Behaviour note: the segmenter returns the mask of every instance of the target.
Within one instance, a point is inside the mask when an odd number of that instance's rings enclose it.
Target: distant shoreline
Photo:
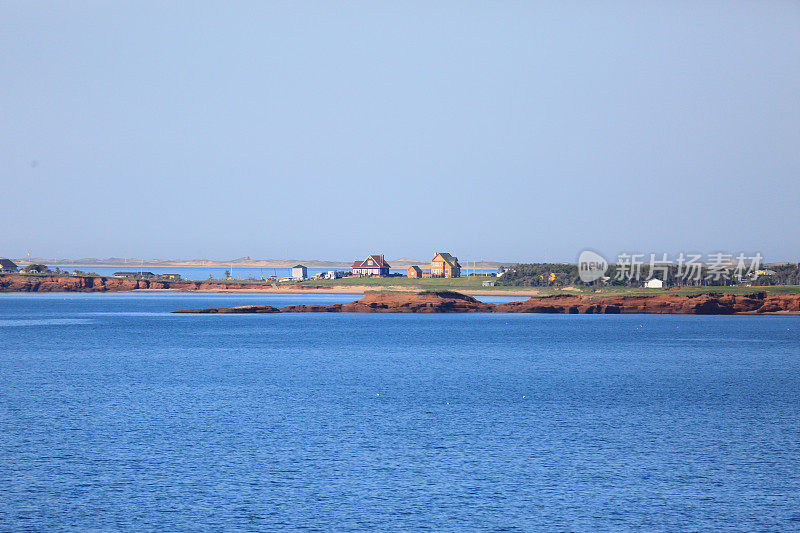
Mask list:
[[[295,311],[327,312],[347,311],[362,312],[499,312],[565,314],[718,314],[797,315],[800,311],[800,286],[749,288],[746,294],[720,290],[691,294],[680,294],[676,291],[660,291],[638,295],[631,289],[618,293],[584,293],[579,290],[567,291],[565,287],[556,294],[541,294],[539,288],[501,287],[486,288],[462,287],[456,292],[453,288],[430,285],[425,291],[407,285],[371,286],[364,283],[341,285],[313,285],[253,283],[229,283],[222,281],[173,281],[89,276],[2,274],[0,278],[0,292],[11,293],[47,292],[51,293],[86,292],[104,293],[109,292],[199,293],[235,294],[241,293],[366,295],[354,304],[312,305],[299,306]],[[471,298],[477,296],[492,296],[529,297],[526,301],[492,305]],[[192,312],[244,312],[236,308],[218,308]],[[277,312],[262,306],[253,312]]]
[[[71,276],[67,274],[26,275],[20,274],[0,274],[0,292],[102,292],[215,293],[229,294],[249,293],[306,294],[362,294],[376,290],[385,290],[395,292],[413,291],[420,289],[398,286],[389,286],[377,287],[369,284],[323,285],[319,284],[307,285],[291,283],[260,282],[246,283],[215,280],[194,281],[190,280],[178,280],[174,281],[124,278],[108,276]],[[462,292],[477,295],[535,296],[541,292],[536,288],[508,287],[497,287],[483,289],[477,288],[459,288]]]
[[[240,281],[208,280],[201,281],[127,278],[108,276],[72,276],[68,274],[5,274],[0,274],[0,292],[171,292],[235,294],[240,293],[304,294],[363,294],[371,292],[414,293],[421,291],[456,292],[474,296],[551,297],[580,296],[587,299],[618,297],[644,298],[713,296],[717,297],[748,296],[761,299],[768,295],[800,295],[800,286],[718,287],[686,287],[673,290],[661,290],[627,287],[610,287],[598,290],[585,291],[575,287],[482,286],[482,280],[488,276],[443,279],[373,278],[347,278],[339,280],[323,280],[298,283],[280,283],[265,281]]]
[[[92,268],[99,267],[136,269],[143,268],[213,268],[228,269],[232,267],[236,269],[259,268],[290,268],[298,264],[314,269],[350,269],[352,262],[346,262],[311,260],[253,260],[236,262],[210,261],[153,260],[141,262],[133,260],[128,262],[115,261],[105,262],[101,260],[83,262],[79,260],[58,260],[37,258],[25,259],[11,259],[21,267],[31,264],[44,264],[48,266],[64,268]],[[497,269],[501,266],[509,266],[514,263],[493,262],[489,261],[475,262],[469,261],[462,264],[462,270],[482,269],[487,270]],[[404,260],[387,260],[393,269],[403,269],[413,265],[427,265],[429,261]]]

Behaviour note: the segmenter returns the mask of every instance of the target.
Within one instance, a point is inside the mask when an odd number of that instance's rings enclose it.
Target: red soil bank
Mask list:
[[[500,304],[488,304],[457,292],[422,292],[418,293],[368,293],[361,299],[348,304],[318,305],[296,305],[280,308],[279,312],[363,312],[404,313],[489,312],[571,314],[675,314],[722,315],[742,313],[762,314],[767,313],[800,314],[800,294],[780,295],[767,295],[760,293],[746,296],[728,295],[722,296],[710,295],[684,296],[665,294],[654,296],[633,296],[586,298],[578,296],[533,297],[525,301]],[[234,308],[204,309],[177,311],[206,313],[221,312],[276,312],[270,306],[246,306]]]
[[[96,277],[81,277],[50,275],[42,276],[30,275],[7,274],[0,276],[0,292],[93,292],[124,291],[156,289],[180,291],[186,292],[208,290],[243,290],[270,287],[266,284],[213,283],[202,281],[162,281],[140,280],[100,276]],[[292,289],[301,289],[301,286],[293,286]]]

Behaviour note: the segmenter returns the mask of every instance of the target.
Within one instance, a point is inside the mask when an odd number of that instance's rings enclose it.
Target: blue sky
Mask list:
[[[513,261],[572,260],[586,246],[612,256],[619,252],[760,252],[771,260],[800,260],[800,3],[794,2],[272,2],[6,2],[0,3],[0,173],[3,206],[0,256],[86,257],[131,256],[173,258],[309,258],[348,260],[371,253],[424,258],[445,249],[462,258]]]

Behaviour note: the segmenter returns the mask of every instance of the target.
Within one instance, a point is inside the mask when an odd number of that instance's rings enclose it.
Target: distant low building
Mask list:
[[[482,282],[482,286],[487,287],[494,287],[495,285],[495,281],[491,280],[486,280]]]
[[[307,279],[308,276],[307,267],[303,265],[299,264],[292,267],[291,273],[291,278],[295,280],[302,280]]]
[[[325,279],[332,280],[339,279],[343,277],[343,272],[339,271],[331,270],[332,271],[327,271],[322,274],[322,278]]]
[[[385,260],[383,254],[378,255],[374,254],[367,257],[365,260],[361,261],[356,260],[351,267],[352,275],[361,276],[388,276],[391,267]]]
[[[457,258],[445,252],[437,252],[431,262],[430,269],[431,277],[443,277],[445,278],[460,277],[461,267]]]
[[[160,276],[169,280],[177,281],[182,279],[182,276],[179,274],[163,274]]]
[[[663,288],[664,284],[665,283],[661,280],[656,278],[654,278],[647,280],[644,285],[646,287],[644,288],[659,289]]]
[[[0,259],[0,272],[6,273],[17,272],[18,270],[18,266],[14,262],[9,259],[2,258],[4,259]]]
[[[409,278],[422,278],[423,274],[422,270],[419,266],[415,265],[414,266],[410,266],[407,270],[407,274]]]
[[[154,273],[147,271],[143,271],[141,272],[115,272],[113,275],[116,277],[131,278],[151,278],[156,277]]]

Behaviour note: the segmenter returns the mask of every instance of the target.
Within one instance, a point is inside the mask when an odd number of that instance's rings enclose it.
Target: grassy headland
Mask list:
[[[373,278],[344,278],[336,280],[311,280],[282,283],[258,280],[226,280],[212,279],[200,281],[120,278],[86,274],[79,276],[53,272],[47,273],[13,274],[0,274],[0,292],[44,292],[153,290],[157,291],[190,292],[200,291],[213,292],[316,293],[335,293],[358,294],[369,292],[416,292],[425,291],[438,292],[447,291],[475,295],[534,296],[580,295],[586,298],[598,298],[620,296],[657,296],[664,295],[689,296],[702,294],[717,295],[749,295],[762,293],[767,295],[800,294],[800,285],[724,286],[674,287],[670,289],[649,289],[641,287],[613,286],[594,287],[577,284],[562,287],[552,286],[525,286],[505,285],[483,286],[483,281],[497,281],[489,276],[472,276],[457,278],[425,278],[419,279],[403,277]]]
[[[333,289],[352,288],[361,291],[365,289],[376,291],[454,291],[468,294],[527,295],[547,296],[552,295],[575,295],[580,294],[586,297],[615,296],[653,296],[666,293],[678,295],[719,294],[731,294],[742,295],[759,293],[772,294],[791,294],[800,293],[800,285],[750,286],[735,285],[731,286],[691,286],[668,289],[649,289],[641,287],[609,286],[599,288],[577,284],[565,287],[543,286],[537,287],[515,286],[483,286],[483,281],[492,281],[498,279],[490,276],[471,276],[458,278],[426,278],[418,279],[402,277],[376,278],[344,278],[336,280],[309,280],[294,285],[309,289],[316,287]]]

